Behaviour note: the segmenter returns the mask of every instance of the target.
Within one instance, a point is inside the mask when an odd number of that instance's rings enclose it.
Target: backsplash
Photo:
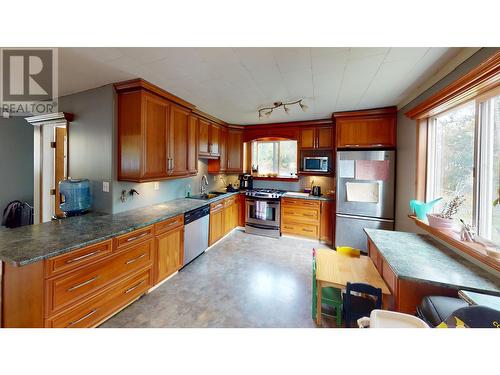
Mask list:
[[[312,185],[321,187],[322,194],[327,194],[330,190],[334,190],[335,184],[335,177],[317,176],[300,176],[298,182],[283,182],[279,181],[259,180],[254,180],[254,188],[269,188],[290,191],[303,191],[304,188],[311,188],[311,184]]]
[[[189,190],[192,196],[200,193],[201,179],[203,175],[206,175],[209,183],[207,191],[218,190],[222,190],[230,183],[238,182],[238,175],[212,175],[208,174],[208,165],[207,160],[201,159],[198,162],[198,174],[192,177],[162,181],[159,181],[159,189],[154,191],[154,182],[140,183],[117,181],[114,182],[112,191],[113,197],[113,213],[117,213],[152,205],[179,198],[184,198]],[[122,190],[128,190],[135,189],[140,195],[128,196],[126,202],[121,202],[120,198]]]

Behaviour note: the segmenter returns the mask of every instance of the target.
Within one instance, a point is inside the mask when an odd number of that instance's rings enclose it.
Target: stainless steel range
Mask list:
[[[286,191],[271,189],[254,189],[246,192],[245,229],[247,233],[262,235],[276,238],[280,238],[280,198]]]

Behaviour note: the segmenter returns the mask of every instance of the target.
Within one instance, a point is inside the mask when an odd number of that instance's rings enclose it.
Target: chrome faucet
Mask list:
[[[201,179],[200,188],[200,190],[201,194],[205,194],[206,188],[207,188],[209,184],[208,179],[206,175],[203,175]]]

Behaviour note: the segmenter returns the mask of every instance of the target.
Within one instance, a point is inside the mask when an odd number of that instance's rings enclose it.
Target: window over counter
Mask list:
[[[500,245],[500,96],[499,92],[494,92],[429,119],[428,125],[426,201],[430,201],[442,196],[444,201],[448,201],[457,195],[462,195],[466,199],[457,212],[456,217],[476,227],[479,235]]]
[[[287,178],[296,177],[297,173],[297,140],[263,140],[251,141],[251,163],[252,173],[258,176],[268,177]]]

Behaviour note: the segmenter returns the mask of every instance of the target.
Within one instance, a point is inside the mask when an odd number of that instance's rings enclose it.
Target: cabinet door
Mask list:
[[[245,214],[246,198],[244,194],[239,194],[238,199],[238,226],[243,227],[245,226]]]
[[[156,248],[157,256],[156,260],[157,268],[157,272],[156,283],[171,275],[182,267],[183,260],[184,240],[184,227],[180,227],[173,230],[157,236],[156,239]]]
[[[170,159],[170,176],[184,176],[188,175],[188,135],[189,111],[186,110],[176,105],[172,105],[170,113],[169,134],[169,147],[168,152]]]
[[[209,145],[209,134],[210,124],[209,122],[205,120],[200,118],[199,121],[199,140],[198,145],[199,143],[198,155],[201,156],[210,156]]]
[[[209,145],[210,155],[213,156],[219,156],[220,154],[220,145],[219,147],[220,139],[220,127],[217,125],[212,123],[210,126],[209,135]]]
[[[241,130],[229,129],[227,133],[227,172],[233,172],[237,173],[243,171],[243,134]]]
[[[316,129],[316,148],[321,149],[332,149],[333,147],[333,132],[332,127],[321,127]]]
[[[222,127],[219,131],[219,152],[220,156],[219,163],[219,173],[223,173],[226,172],[228,164],[228,132],[226,128]]]
[[[197,174],[198,168],[198,133],[199,125],[198,118],[194,116],[189,116],[188,141],[188,146],[187,166],[189,174]]]
[[[328,244],[333,244],[333,201],[322,201],[321,204],[320,227],[320,240]]]
[[[315,148],[315,128],[304,128],[300,130],[300,145],[301,149],[311,149]]]
[[[396,119],[394,115],[380,118],[353,118],[337,119],[337,147],[355,148],[360,147],[396,147]]]
[[[232,229],[232,206],[234,205],[232,205],[224,207],[223,212],[223,235],[225,235],[231,231]]]
[[[168,153],[168,132],[169,114],[170,106],[168,102],[151,94],[143,93],[143,103],[142,101],[144,127],[143,142],[145,150],[144,155],[144,159],[142,168],[143,172],[141,177],[147,179],[161,178],[168,176],[168,163],[167,159]],[[141,161],[137,160],[134,162],[138,163]],[[126,152],[123,148],[121,152]]]
[[[223,215],[224,209],[223,209],[218,210],[218,211],[210,213],[210,223],[209,244],[210,246],[216,242],[221,238],[222,238],[223,234],[224,227],[223,226]]]

